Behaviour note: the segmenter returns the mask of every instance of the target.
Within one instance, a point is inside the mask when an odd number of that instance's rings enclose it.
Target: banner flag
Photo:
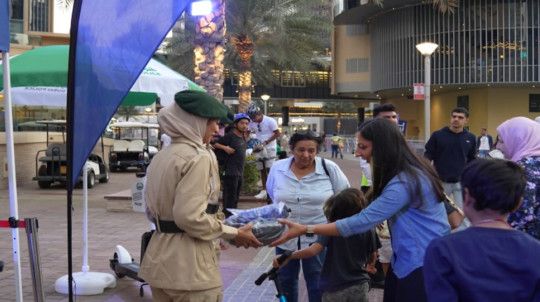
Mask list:
[[[74,7],[73,17],[72,21],[69,70],[73,72],[72,87],[68,86],[68,115],[68,144],[73,148],[70,168],[72,168],[71,179],[67,184],[72,188],[76,184],[82,168],[91,151],[121,102],[135,82],[141,72],[190,1],[166,0],[159,1],[151,0],[94,0],[83,1]],[[70,88],[73,94],[70,100]],[[81,8],[77,13],[76,8]]]
[[[9,15],[10,8],[9,6],[11,2],[10,0],[0,0],[0,52],[9,52],[10,42],[10,38]]]

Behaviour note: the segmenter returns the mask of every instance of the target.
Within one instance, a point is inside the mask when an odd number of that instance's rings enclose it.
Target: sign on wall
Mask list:
[[[424,100],[424,83],[414,83],[413,86],[413,99],[416,100]]]

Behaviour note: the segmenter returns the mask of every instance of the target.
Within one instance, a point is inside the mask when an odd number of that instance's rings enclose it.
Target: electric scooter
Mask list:
[[[139,289],[139,293],[140,297],[144,297],[144,286],[149,284],[137,275],[140,268],[140,264],[136,262],[125,248],[117,244],[113,259],[108,260],[110,261],[110,267],[115,273],[118,278],[122,278],[126,276],[137,281],[141,282]],[[142,235],[141,252],[141,263],[143,258],[146,247],[144,243],[149,241],[154,231],[150,231],[146,232]]]
[[[114,252],[113,258],[109,260],[110,267],[118,278],[122,278],[126,276],[137,281],[141,282],[139,289],[139,293],[140,297],[144,297],[144,286],[149,284],[137,275],[140,268],[140,264],[135,261],[130,254],[124,247],[120,245],[116,245],[115,254]],[[141,250],[140,261],[142,262],[146,247],[154,231],[145,232],[142,236],[141,245]],[[140,178],[145,176],[145,172],[139,172],[135,175]]]
[[[281,302],[287,302],[284,292],[278,278],[277,272],[280,268],[272,267],[269,271],[262,274],[255,282],[256,286],[260,286],[264,280],[268,278],[268,279],[273,281],[275,285],[277,292],[276,296],[279,300]],[[280,266],[287,258],[288,258],[292,255],[292,251],[286,251],[278,257],[277,261]]]

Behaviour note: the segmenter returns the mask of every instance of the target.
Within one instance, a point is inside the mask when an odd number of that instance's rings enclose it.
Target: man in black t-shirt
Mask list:
[[[460,177],[463,170],[467,164],[476,158],[476,136],[465,129],[470,114],[466,108],[458,107],[451,112],[451,121],[450,126],[441,129],[433,133],[425,146],[425,157],[432,162],[442,182],[446,194],[450,196],[460,208],[463,208],[462,190],[460,183]],[[469,221],[463,221],[461,229],[469,225]]]
[[[214,144],[214,148],[219,149],[224,152],[223,170],[224,174],[223,179],[223,206],[225,215],[230,217],[230,213],[224,209],[231,208],[237,208],[242,181],[247,143],[245,136],[251,119],[246,113],[239,113],[235,115],[232,129],[221,138]]]

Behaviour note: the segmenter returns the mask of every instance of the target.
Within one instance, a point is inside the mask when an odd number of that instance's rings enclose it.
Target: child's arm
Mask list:
[[[289,260],[294,259],[303,259],[312,257],[317,255],[323,251],[324,247],[321,243],[315,242],[308,247],[297,251],[293,252],[291,256],[288,258],[280,265],[277,262],[277,258],[279,258],[279,255],[274,258],[273,263],[272,262],[273,267],[278,267],[283,266],[287,264]]]

